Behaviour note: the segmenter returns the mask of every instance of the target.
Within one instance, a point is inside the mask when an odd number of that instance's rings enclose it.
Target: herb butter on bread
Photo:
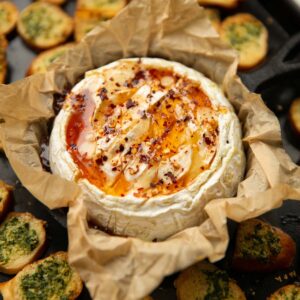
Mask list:
[[[271,295],[267,300],[299,300],[300,298],[300,286],[295,284],[291,284],[281,288]]]
[[[13,188],[0,180],[0,221],[4,217],[7,212],[12,201],[11,193],[12,189]]]
[[[266,56],[268,51],[268,32],[264,25],[256,18],[250,14],[244,13],[240,13],[235,15],[228,17],[222,22],[220,31],[220,35],[223,41],[224,41],[230,45],[236,50],[238,51],[239,57],[239,69],[249,69],[255,66],[261,62]]]
[[[0,4],[0,34],[7,34],[11,32],[14,29],[17,22],[18,16],[19,13],[17,8],[12,2],[8,1],[1,1]]]
[[[291,237],[280,229],[272,226],[267,223],[257,219],[252,219],[241,223],[238,228],[234,253],[233,260],[233,268],[239,271],[244,271],[249,272],[253,271],[262,272],[278,270],[290,267],[294,259],[296,251],[295,243]]]
[[[38,73],[45,73],[50,65],[56,60],[64,54],[76,44],[74,43],[69,43],[64,45],[63,45],[43,52],[36,57],[32,62],[27,72],[27,76],[32,75]]]
[[[82,282],[77,272],[71,268],[67,261],[67,253],[63,252],[58,252],[44,259],[27,266],[11,280],[0,285],[0,290],[4,300],[63,300],[71,300],[75,299],[80,295],[82,288]]]
[[[73,30],[73,22],[71,17],[66,14],[63,10],[56,6],[48,3],[41,2],[37,2],[28,6],[21,12],[17,26],[18,31],[22,38],[31,46],[38,49],[47,49],[58,45],[64,42],[69,37]]]
[[[38,258],[41,254],[44,248],[46,239],[45,222],[36,218],[29,213],[18,213],[14,212],[9,214],[0,227],[0,271],[7,274],[15,274],[19,271],[26,265]]]
[[[243,292],[233,279],[229,278],[228,274],[224,271],[217,268],[213,265],[207,262],[201,262],[194,265],[181,272],[175,283],[177,295],[177,300],[200,300],[215,299],[230,300],[247,300]]]

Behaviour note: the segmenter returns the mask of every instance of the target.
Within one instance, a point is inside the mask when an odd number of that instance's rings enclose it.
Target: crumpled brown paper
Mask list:
[[[102,300],[130,300],[142,298],[158,286],[164,276],[171,274],[207,257],[213,261],[222,258],[228,243],[227,218],[239,221],[258,216],[271,209],[280,206],[283,200],[289,198],[300,199],[300,170],[290,159],[282,148],[280,128],[277,118],[265,105],[259,96],[248,91],[236,75],[237,60],[235,52],[222,44],[196,1],[190,0],[135,0],[116,17],[91,32],[82,43],[69,52],[44,75],[36,75],[0,88],[0,118],[5,118],[5,123],[1,125],[0,136],[3,141],[6,155],[21,181],[36,197],[50,208],[60,207],[69,205],[68,222],[70,263],[79,271],[88,288],[93,299]],[[44,171],[39,158],[40,144],[47,131],[46,124],[48,119],[54,115],[52,108],[53,94],[61,92],[67,83],[72,85],[84,72],[120,58],[135,56],[144,56],[161,57],[180,62],[202,72],[221,86],[236,109],[243,127],[244,144],[247,155],[247,171],[244,181],[240,183],[237,197],[228,199],[218,199],[210,202],[205,208],[208,218],[201,226],[187,229],[162,242],[151,243],[132,238],[115,237],[88,226],[88,220],[92,219],[95,208],[90,201],[80,194],[80,189],[76,184]]]

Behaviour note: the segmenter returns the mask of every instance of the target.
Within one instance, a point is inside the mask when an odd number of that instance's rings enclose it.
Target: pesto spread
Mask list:
[[[254,225],[253,230],[245,232],[245,234],[241,235],[240,244],[239,254],[244,258],[256,259],[262,263],[266,263],[270,261],[274,257],[278,255],[281,251],[281,247],[280,240],[275,231],[270,225],[260,222]],[[245,228],[241,228],[241,233]],[[247,226],[246,224],[241,226]]]
[[[257,22],[244,22],[246,23],[238,24],[231,24],[228,28],[228,30],[227,37],[233,47],[238,50],[241,50],[243,46],[247,43],[252,42],[256,42],[258,38],[262,33],[263,28],[261,24]]]
[[[49,257],[37,266],[34,271],[30,273],[23,276],[20,281],[20,285],[24,296],[24,300],[46,300],[51,299],[68,300],[72,295],[72,291],[68,291],[67,288],[68,285],[71,280],[73,272],[68,263],[60,258],[54,257]]]
[[[40,7],[33,10],[29,10],[26,14],[22,16],[22,22],[24,25],[25,30],[30,39],[35,40],[42,37],[47,39],[52,37],[53,33],[53,29],[58,24],[62,22],[60,19],[52,17],[54,13],[48,10],[44,7]]]
[[[39,242],[38,236],[35,230],[30,228],[30,224],[16,217],[13,217],[5,222],[0,228],[0,264],[7,264],[8,262],[16,257],[29,254],[38,246]]]
[[[204,300],[211,300],[230,299],[231,297],[229,287],[229,277],[227,273],[225,271],[221,270],[216,270],[212,271],[208,270],[202,270],[202,272],[206,275],[206,279],[208,286]]]
[[[296,288],[288,289],[288,291],[285,290],[287,289],[282,288],[274,298],[274,300],[300,300],[300,291],[299,287],[298,289]]]

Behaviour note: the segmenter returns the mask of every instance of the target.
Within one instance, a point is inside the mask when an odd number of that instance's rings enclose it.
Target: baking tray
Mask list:
[[[269,108],[275,112],[279,119],[282,129],[283,144],[286,150],[295,162],[299,162],[300,158],[299,144],[291,134],[287,119],[287,113],[291,102],[295,97],[300,96],[300,47],[300,35],[291,35],[300,30],[295,26],[291,29],[284,26],[285,20],[277,20],[264,8],[265,1],[251,0],[244,0],[237,9],[229,12],[222,12],[223,16],[239,12],[250,12],[260,19],[267,27],[270,35],[268,56],[262,64],[249,72],[239,73],[243,81],[252,91],[260,92]],[[287,200],[281,208],[273,210],[261,217],[275,226],[281,227],[284,231],[290,234],[296,242],[298,249],[294,265],[288,270],[264,274],[257,274],[235,273],[230,270],[230,260],[232,256],[234,236],[237,224],[229,220],[229,230],[231,238],[226,257],[216,264],[222,268],[227,270],[245,292],[248,300],[264,300],[274,291],[284,285],[298,280],[300,272],[299,258],[300,240],[300,202]],[[11,168],[4,154],[0,154],[0,178],[15,186],[14,195],[14,211],[29,211],[37,217],[47,221],[47,247],[44,256],[59,250],[67,250],[68,244],[68,239],[66,227],[66,217],[67,209],[60,209],[51,211],[32,196],[21,184]],[[14,31],[9,37],[8,57],[9,67],[7,82],[12,82],[23,78],[31,61],[35,57],[36,53],[26,46]],[[158,288],[151,294],[155,300],[176,300],[176,293],[174,283],[177,273],[166,278]],[[75,1],[68,1],[64,8],[70,15],[74,15]],[[272,5],[272,15],[279,16],[282,9],[279,5],[283,5],[283,0],[276,6]],[[30,4],[31,0],[17,0],[13,2],[21,9]],[[84,300],[91,299],[85,287],[79,299]],[[11,276],[0,274],[0,282],[8,280]],[[281,23],[285,28],[282,28]]]

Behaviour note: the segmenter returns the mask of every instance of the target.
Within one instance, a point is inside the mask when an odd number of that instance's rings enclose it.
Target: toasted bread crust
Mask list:
[[[45,51],[41,53],[35,58],[33,60],[27,71],[26,76],[29,76],[38,73],[45,73],[52,62],[53,62],[59,57],[64,54],[67,50],[72,48],[72,47],[77,44],[73,43],[68,43]]]
[[[6,55],[8,43],[4,35],[0,35],[0,84],[5,83],[5,81],[7,73],[7,60]]]
[[[18,32],[26,43],[31,47],[38,50],[48,49],[63,43],[70,36],[73,31],[74,26],[72,18],[68,15],[59,7],[45,2],[36,2],[26,7],[21,13],[17,25]]]
[[[45,2],[56,5],[61,5],[65,3],[65,0],[39,0],[37,1],[44,2]]]
[[[216,6],[229,9],[235,8],[238,5],[239,1],[240,0],[198,0],[198,2],[200,5],[207,6]]]
[[[11,212],[8,215],[4,222],[4,223],[15,217],[19,218],[23,221],[27,222],[31,224],[31,228],[35,230],[38,236],[39,242],[35,249],[29,254],[19,256],[19,257],[14,260],[4,264],[0,264],[0,272],[7,274],[15,274],[19,272],[26,265],[34,261],[41,256],[45,248],[46,242],[46,233],[45,228],[46,222],[42,220],[36,218],[30,213]],[[1,228],[3,224],[0,227]]]
[[[252,15],[247,13],[240,13],[235,15],[228,17],[221,23],[220,34],[221,39],[238,51],[239,55],[239,69],[243,69],[246,70],[252,68],[262,62],[265,58],[267,54],[268,50],[268,32],[266,28],[261,21],[260,21]]]
[[[13,187],[0,180],[0,195],[2,200],[0,202],[0,222],[4,218],[8,211],[12,203],[12,193]]]
[[[289,284],[291,285],[287,285],[277,290],[277,291],[267,298],[267,300],[296,300],[300,299],[300,286],[295,284]]]
[[[33,274],[35,271],[37,266],[42,265],[46,261],[53,259],[51,258],[56,259],[67,262],[67,252],[57,252],[45,258],[28,265],[12,279],[10,281],[0,284],[0,290],[2,294],[4,300],[12,300],[10,299],[18,300],[22,300],[23,298],[22,292],[20,286],[22,278],[28,274]],[[72,287],[71,288],[72,293],[68,296],[68,300],[73,300],[77,298],[80,294],[82,290],[83,286],[82,282],[77,272],[72,268],[73,273],[72,274],[72,278],[68,284],[68,288]],[[57,300],[61,298],[56,297],[55,299],[54,297],[50,299]]]
[[[235,281],[228,277],[227,273],[217,268],[213,265],[207,262],[203,261],[192,266],[181,272],[175,282],[176,292],[178,300],[195,300],[193,299],[203,300],[212,298],[215,299],[230,300],[228,299],[243,300],[247,300],[243,292],[240,288],[235,282]]]
[[[296,252],[296,247],[295,243],[291,237],[280,229],[272,226],[260,220],[253,219],[244,222],[240,225],[238,229],[236,242],[235,249],[233,257],[232,266],[235,270],[247,272],[268,272],[276,270],[284,269],[290,267],[294,260]],[[262,226],[269,226],[270,230],[272,230],[272,235],[278,238],[277,242],[279,246],[278,255],[270,255],[266,261],[259,259],[255,257],[249,257],[243,256],[242,244],[244,240],[244,238],[248,233],[246,232],[254,232],[254,227],[262,223]],[[264,245],[262,241],[260,245]],[[273,251],[268,251],[271,253]]]
[[[219,31],[220,33],[221,22],[220,11],[218,9],[210,8],[205,8],[204,11],[207,16],[209,19],[212,25],[218,33]]]
[[[12,2],[8,1],[1,1],[0,4],[1,17],[0,20],[0,34],[4,34],[5,35],[9,33],[15,28],[17,21],[19,13],[19,12],[16,6]]]
[[[289,110],[289,114],[288,117],[292,128],[295,133],[300,137],[300,98],[296,98],[292,103]]]
[[[108,18],[100,14],[99,12],[90,10],[82,9],[78,9],[75,14],[75,40],[76,42],[80,42],[83,37],[102,22],[108,19]]]
[[[87,10],[98,14],[102,16],[107,18],[111,18],[115,16],[120,10],[126,6],[127,2],[126,0],[118,0],[113,3],[109,2],[111,1],[103,0],[98,1],[92,0],[78,0],[77,5],[77,10]]]

